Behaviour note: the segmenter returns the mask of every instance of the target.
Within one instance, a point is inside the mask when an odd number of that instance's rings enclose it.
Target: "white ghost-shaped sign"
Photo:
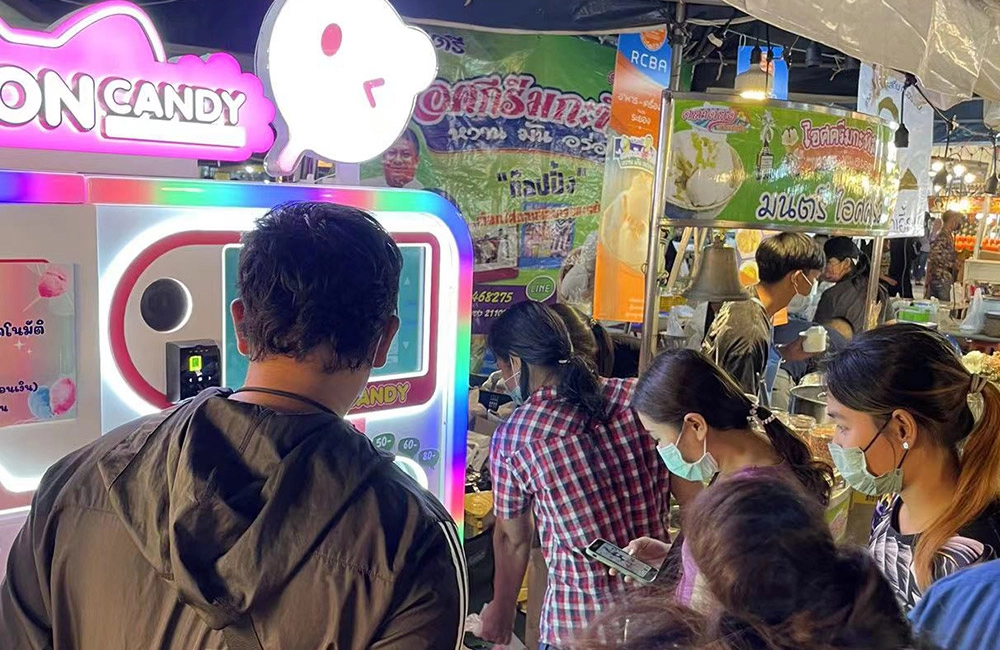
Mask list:
[[[269,174],[290,175],[305,151],[334,162],[357,163],[375,158],[392,145],[409,123],[417,95],[432,83],[437,73],[435,50],[429,37],[421,30],[406,25],[387,0],[275,0],[267,14],[257,44],[256,69],[278,110],[276,143],[266,159]]]

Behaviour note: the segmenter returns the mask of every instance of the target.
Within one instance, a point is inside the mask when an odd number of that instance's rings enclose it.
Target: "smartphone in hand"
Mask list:
[[[586,556],[643,584],[651,584],[658,575],[658,569],[637,559],[624,550],[604,539],[597,539],[583,550]]]

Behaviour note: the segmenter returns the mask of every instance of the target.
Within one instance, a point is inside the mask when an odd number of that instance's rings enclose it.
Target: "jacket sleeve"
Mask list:
[[[0,648],[23,650],[47,650],[53,647],[49,585],[50,567],[48,544],[44,542],[48,508],[40,490],[33,501],[32,509],[24,526],[13,543],[8,557],[6,576],[0,587]]]
[[[393,604],[379,633],[368,650],[462,650],[464,637],[464,627],[468,604],[468,575],[465,557],[455,524],[450,521],[440,521],[425,534],[425,538],[409,563],[412,568],[396,582]]]

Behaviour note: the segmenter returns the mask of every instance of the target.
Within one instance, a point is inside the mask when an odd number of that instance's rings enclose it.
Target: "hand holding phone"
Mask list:
[[[604,539],[597,539],[584,550],[587,556],[625,576],[643,584],[650,584],[655,580],[659,570],[655,567],[634,557],[624,550]]]

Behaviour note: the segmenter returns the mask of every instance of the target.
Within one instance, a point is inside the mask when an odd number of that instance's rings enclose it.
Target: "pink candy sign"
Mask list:
[[[77,404],[74,270],[73,266],[44,263],[8,262],[0,259],[0,293],[4,298],[0,306],[0,427],[75,417]]]
[[[262,84],[254,75],[243,73],[237,61],[228,54],[214,54],[204,59],[189,55],[169,63],[160,38],[147,15],[133,4],[116,0],[83,8],[43,32],[14,29],[0,21],[0,146],[5,147],[241,161],[270,148],[275,137],[270,126],[276,111],[265,95]]]

